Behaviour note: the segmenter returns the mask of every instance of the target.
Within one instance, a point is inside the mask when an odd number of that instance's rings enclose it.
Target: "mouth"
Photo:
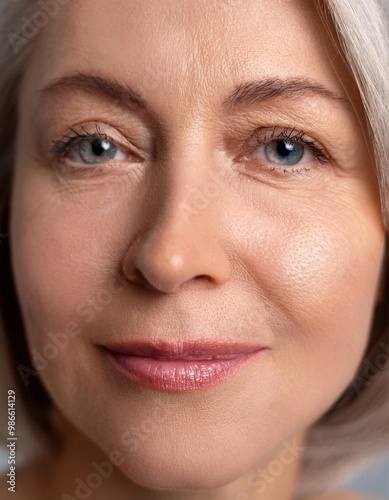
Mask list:
[[[128,379],[141,385],[163,391],[174,392],[189,392],[211,386],[229,378],[252,359],[268,348],[257,344],[227,341],[219,342],[205,340],[168,342],[164,340],[154,340],[152,341],[117,343],[107,343],[103,347],[108,357],[116,369]]]

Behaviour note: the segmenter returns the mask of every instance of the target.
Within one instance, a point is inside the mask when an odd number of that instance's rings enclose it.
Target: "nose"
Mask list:
[[[150,202],[145,207],[142,227],[138,228],[137,237],[133,238],[123,261],[123,273],[130,282],[150,290],[166,293],[173,293],[188,287],[205,287],[224,284],[230,276],[230,263],[220,229],[221,223],[218,216],[221,210],[220,200],[222,192],[222,183],[214,173],[212,177],[199,170],[197,162],[197,169],[193,168],[192,173],[188,177],[187,173],[191,166],[187,164],[185,169],[169,165],[169,183],[165,177],[161,182],[153,183],[158,187],[148,194]],[[166,169],[160,169],[166,173]]]

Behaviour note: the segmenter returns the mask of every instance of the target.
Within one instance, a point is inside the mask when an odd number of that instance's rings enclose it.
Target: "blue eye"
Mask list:
[[[254,159],[261,160],[267,163],[280,166],[292,166],[313,161],[315,157],[311,150],[303,144],[294,141],[283,139],[279,139],[277,140],[272,140],[268,143],[260,144],[256,151],[253,155]]]
[[[280,170],[284,172],[295,171],[287,168],[297,166],[316,161],[323,163],[327,163],[330,159],[322,147],[314,140],[304,135],[303,131],[297,133],[294,128],[293,130],[274,128],[262,128],[256,131],[253,138],[254,140],[250,149],[250,154],[246,159],[259,161],[272,167],[272,170]]]
[[[93,166],[96,165],[108,164],[111,162],[133,159],[131,153],[126,149],[121,149],[113,139],[101,131],[97,124],[94,132],[88,132],[85,128],[81,127],[82,133],[73,128],[69,128],[74,135],[64,135],[63,140],[53,141],[52,151],[60,158],[69,160],[74,163]]]
[[[123,160],[126,158],[126,154],[119,149],[117,147],[113,142],[107,139],[102,139],[96,138],[94,139],[90,139],[80,140],[71,147],[67,155],[70,160],[87,164],[105,163],[114,160]]]
[[[297,165],[304,156],[305,149],[303,145],[285,140],[274,140],[265,145],[264,151],[267,161],[277,164],[282,165]]]

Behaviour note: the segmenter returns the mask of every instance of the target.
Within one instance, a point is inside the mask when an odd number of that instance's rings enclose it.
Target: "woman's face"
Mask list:
[[[108,455],[115,448],[125,457],[120,469],[134,481],[155,488],[213,488],[243,475],[285,440],[304,431],[329,408],[353,379],[366,347],[385,243],[375,176],[359,97],[339,54],[333,48],[311,0],[177,1],[127,0],[83,2],[65,4],[35,38],[20,92],[20,115],[12,201],[11,236],[14,273],[29,342],[39,375],[61,413]],[[173,392],[138,385],[118,372],[101,346],[115,341],[164,339],[170,342],[202,338],[252,342],[268,347],[229,378],[200,390]]]

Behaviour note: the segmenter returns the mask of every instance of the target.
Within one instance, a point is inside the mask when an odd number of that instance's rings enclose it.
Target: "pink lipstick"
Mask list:
[[[114,366],[129,379],[144,386],[164,391],[177,392],[188,392],[214,385],[230,377],[240,368],[266,348],[256,344],[230,341],[220,342],[202,340],[169,342],[162,340],[124,343],[109,343],[104,345],[108,355]]]

